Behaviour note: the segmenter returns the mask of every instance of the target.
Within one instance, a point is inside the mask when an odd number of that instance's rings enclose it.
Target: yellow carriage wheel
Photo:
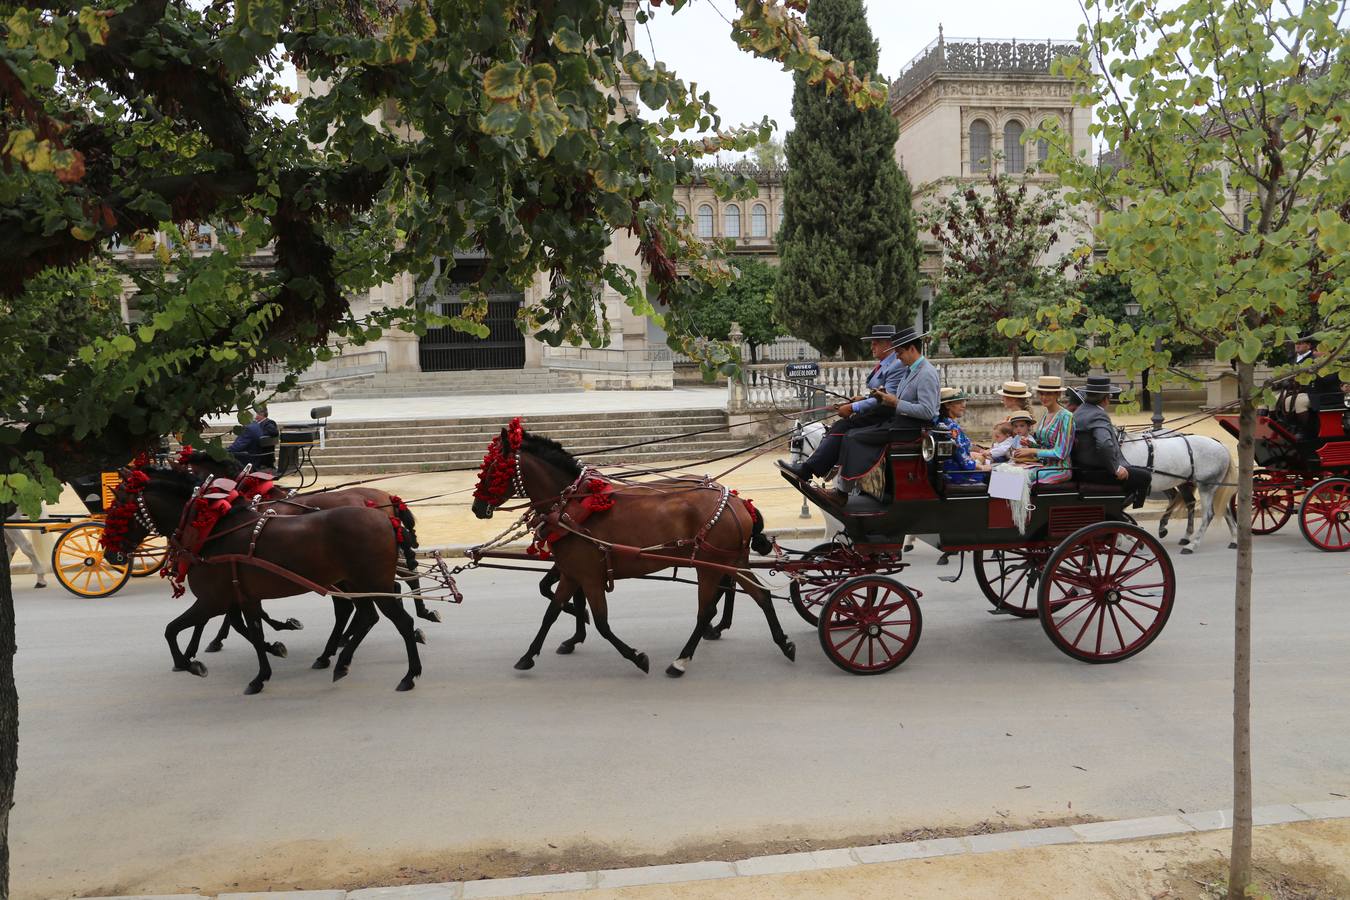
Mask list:
[[[168,547],[166,538],[160,535],[147,536],[140,544],[133,554],[132,565],[130,575],[137,578],[145,577],[157,573],[163,566],[167,556]]]
[[[67,590],[81,597],[104,597],[113,594],[130,579],[130,567],[116,566],[106,560],[101,542],[103,523],[91,521],[74,525],[60,534],[52,553],[52,566],[56,577]]]

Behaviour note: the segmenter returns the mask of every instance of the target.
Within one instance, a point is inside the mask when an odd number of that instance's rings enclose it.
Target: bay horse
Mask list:
[[[196,636],[185,653],[178,647],[178,634],[186,627],[199,627],[214,616],[227,615],[232,625],[254,645],[260,669],[244,693],[258,694],[272,674],[262,630],[260,601],[309,593],[317,587],[383,596],[356,599],[352,639],[343,650],[334,669],[334,682],[347,675],[353,652],[378,619],[377,609],[391,621],[405,640],[409,668],[396,690],[411,690],[422,671],[411,618],[398,599],[396,538],[388,514],[368,507],[343,507],[284,517],[242,504],[230,510],[217,523],[187,573],[186,581],[195,598],[193,604],[164,628],[175,669],[204,677],[208,670],[196,657]],[[198,480],[188,473],[166,469],[123,470],[104,532],[109,561],[119,565],[152,529],[169,536],[171,552],[179,548],[179,532],[192,514]],[[121,533],[109,534],[115,520]]]
[[[549,544],[559,575],[551,605],[532,644],[514,667],[528,670],[567,600],[579,588],[585,596],[596,629],[626,658],[645,673],[651,668],[647,655],[629,646],[614,634],[608,623],[607,594],[617,580],[639,577],[696,560],[713,565],[694,566],[698,583],[698,617],[693,633],[665,673],[673,678],[683,676],[716,611],[715,601],[724,575],[728,575],[752,597],[764,613],[774,642],[789,660],[795,659],[795,646],[783,631],[766,588],[745,571],[752,543],[763,552],[770,546],[762,533],[762,520],[744,501],[716,483],[705,479],[669,479],[636,485],[618,484],[603,487],[613,505],[585,519],[584,534],[566,532]],[[594,475],[554,440],[526,432],[516,419],[493,440],[480,470],[472,511],[480,519],[491,518],[495,510],[514,496],[525,496],[546,528]],[[652,548],[658,559],[635,552],[640,547]]]
[[[277,514],[286,515],[302,514],[317,509],[370,506],[399,518],[406,538],[400,545],[405,565],[410,571],[417,572],[415,517],[407,506],[387,492],[374,488],[356,486],[339,490],[319,491],[291,496],[282,491],[264,499]],[[218,476],[236,479],[244,468],[234,460],[216,460],[208,452],[194,451],[183,455],[172,465],[197,477]],[[349,625],[354,608],[350,600],[336,596],[333,600],[335,622],[324,650],[311,667],[318,669],[327,668],[333,655],[350,639]],[[414,603],[417,617],[440,623],[440,614],[429,608],[420,596],[414,596]],[[216,636],[205,648],[206,652],[220,652],[230,627],[228,617],[222,624]],[[275,629],[292,630],[302,626],[294,619],[288,619],[286,623],[278,623],[263,612],[263,621]],[[414,576],[407,581],[414,595],[420,590],[420,581]],[[425,637],[419,628],[413,632],[418,643],[425,643]]]

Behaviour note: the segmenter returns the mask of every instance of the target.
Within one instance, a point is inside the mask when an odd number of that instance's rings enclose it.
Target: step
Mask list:
[[[315,451],[312,457],[316,465],[322,466],[365,461],[393,461],[397,460],[418,461],[431,458],[479,462],[483,455],[483,447],[460,450],[429,447],[416,449],[391,451],[383,448],[334,451]],[[672,442],[635,447],[600,455],[638,456],[654,453],[687,453],[730,450],[747,446],[747,441],[731,438],[720,441]],[[605,443],[575,444],[566,449],[575,456],[586,457],[615,445]]]
[[[523,419],[527,429],[542,431],[548,428],[592,421],[621,421],[626,423],[655,419],[680,425],[692,419],[726,419],[726,412],[715,408],[582,413],[574,413],[554,415],[528,416]],[[507,411],[500,415],[453,417],[435,417],[411,419],[356,420],[331,423],[327,428],[330,435],[340,429],[358,428],[470,426],[500,430],[514,417]],[[210,427],[206,433],[225,433],[235,425]],[[305,422],[287,422],[283,425],[303,425]]]
[[[325,441],[325,447],[375,446],[412,440],[440,446],[459,445],[481,445],[499,434],[499,430],[453,431],[399,429],[386,431],[370,429],[359,432],[329,432]],[[683,427],[640,427],[602,426],[550,431],[532,429],[531,433],[553,438],[565,444],[569,441],[608,439],[612,444],[683,435],[693,437],[689,432],[701,432],[705,435],[729,434],[727,422],[722,421]]]
[[[419,472],[476,471],[481,463],[481,459],[466,461],[443,459],[426,459],[415,461],[365,461],[316,465],[320,475],[415,473]],[[708,461],[722,457],[730,457],[743,448],[736,446],[703,450],[684,449],[643,454],[625,453],[584,458],[587,464],[603,466],[612,465],[645,465],[676,460],[699,460]]]

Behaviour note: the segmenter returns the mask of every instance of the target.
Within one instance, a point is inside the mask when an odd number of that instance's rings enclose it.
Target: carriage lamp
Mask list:
[[[1149,390],[1145,388],[1152,413],[1151,421],[1153,431],[1161,431],[1164,422],[1162,390],[1160,385],[1155,389]],[[1142,305],[1136,300],[1132,299],[1123,304],[1126,317],[1137,318],[1142,312]],[[1161,336],[1155,336],[1153,346],[1155,354],[1161,351]],[[1144,371],[1144,384],[1146,384],[1151,368]]]

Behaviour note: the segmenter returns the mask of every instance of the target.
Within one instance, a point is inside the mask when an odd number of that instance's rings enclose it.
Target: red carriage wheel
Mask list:
[[[1290,483],[1280,476],[1266,473],[1258,473],[1253,479],[1253,488],[1251,518],[1253,534],[1270,534],[1279,530],[1290,518],[1296,504],[1294,489]],[[1230,502],[1230,508],[1236,515],[1236,496]]]
[[[839,667],[853,674],[870,675],[890,671],[906,660],[917,646],[922,631],[922,619],[917,600],[908,588],[893,579],[877,575],[865,575],[845,582],[832,592],[820,612],[818,630],[820,641],[827,657]]]
[[[818,545],[805,552],[800,559],[804,562],[820,562],[831,560],[838,564],[824,563],[821,567],[804,570],[789,584],[789,599],[800,617],[813,626],[818,625],[818,611],[838,585],[855,567],[844,561],[841,556],[846,552],[842,544],[835,541]]]
[[[1321,550],[1331,552],[1350,550],[1350,478],[1332,477],[1323,480],[1314,485],[1304,497],[1299,509],[1299,526],[1306,539]]]
[[[1081,528],[1064,540],[1052,553],[1043,570],[1038,595],[1038,611],[1044,631],[1061,651],[1076,659],[1094,664],[1124,660],[1147,647],[1164,628],[1173,606],[1176,582],[1173,566],[1161,542],[1137,526],[1118,522],[1100,522]]]
[[[1048,549],[1019,549],[977,550],[974,555],[974,567],[977,583],[988,600],[995,608],[1020,618],[1031,618],[1037,615],[1036,596],[1041,571],[1050,553]]]

